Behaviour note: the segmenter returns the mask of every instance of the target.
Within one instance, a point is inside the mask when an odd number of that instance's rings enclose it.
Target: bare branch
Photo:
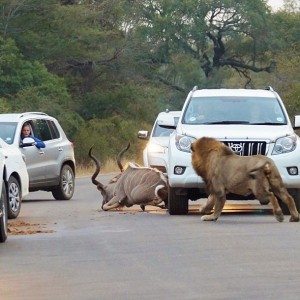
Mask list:
[[[260,72],[264,71],[269,73],[273,72],[276,66],[276,62],[275,61],[271,61],[270,65],[266,67],[258,67],[254,65],[249,65],[241,61],[239,61],[232,59],[219,60],[220,66],[229,66],[234,68],[245,69],[250,70],[254,72]]]

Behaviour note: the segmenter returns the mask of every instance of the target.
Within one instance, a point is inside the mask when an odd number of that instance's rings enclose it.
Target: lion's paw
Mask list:
[[[298,213],[298,217],[295,217],[291,216],[289,220],[289,222],[299,222],[299,215]]]
[[[278,222],[283,222],[284,220],[284,216],[282,212],[281,213],[275,214],[275,217]]]
[[[210,215],[203,215],[201,218],[202,221],[215,221],[218,219],[212,214]]]

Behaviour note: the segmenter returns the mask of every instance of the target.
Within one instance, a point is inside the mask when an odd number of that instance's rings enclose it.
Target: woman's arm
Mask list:
[[[35,145],[38,149],[43,148],[45,148],[45,143],[41,140],[35,137],[32,138],[35,140]]]

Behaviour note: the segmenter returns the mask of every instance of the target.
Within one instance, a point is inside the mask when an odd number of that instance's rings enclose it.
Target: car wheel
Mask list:
[[[188,212],[188,202],[187,193],[185,193],[183,189],[169,187],[168,190],[168,210],[170,215],[180,215],[187,214]]]
[[[4,181],[2,183],[2,190],[0,200],[0,243],[4,243],[7,238],[7,231],[8,233],[7,224],[7,196],[6,187]]]
[[[61,170],[60,177],[60,184],[53,190],[52,191],[53,197],[58,200],[67,200],[71,199],[74,193],[75,183],[75,178],[73,170],[69,165],[64,165]]]
[[[21,208],[21,200],[22,200],[21,196],[21,192],[20,185],[18,181],[15,177],[11,176],[8,181],[7,187],[8,195],[8,204],[7,208],[8,212],[8,219],[15,219],[19,215]]]
[[[289,189],[288,191],[293,198],[295,202],[296,207],[299,213],[300,211],[300,189]],[[281,200],[279,202],[281,208],[284,215],[290,215],[290,212],[286,204]]]

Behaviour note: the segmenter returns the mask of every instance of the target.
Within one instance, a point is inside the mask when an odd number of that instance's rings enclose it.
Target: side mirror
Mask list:
[[[142,130],[138,132],[138,138],[143,139],[147,139],[148,137],[148,131]]]
[[[33,146],[35,144],[35,140],[33,138],[29,137],[28,138],[24,138],[20,145],[22,147],[26,147]]]
[[[300,127],[300,115],[296,115],[295,117],[294,126],[293,128],[295,129],[299,129]]]

